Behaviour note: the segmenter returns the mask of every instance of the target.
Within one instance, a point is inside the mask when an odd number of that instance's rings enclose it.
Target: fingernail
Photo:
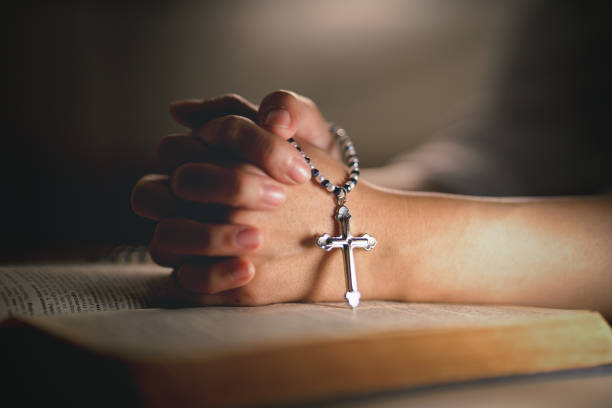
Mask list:
[[[263,195],[262,199],[265,204],[273,206],[276,206],[284,202],[285,198],[286,198],[284,190],[282,187],[274,184],[265,184],[263,187]]]
[[[291,117],[288,111],[281,109],[277,109],[275,110],[271,110],[267,115],[264,124],[267,126],[272,126],[284,128],[288,128],[291,122]]]
[[[306,163],[303,158],[294,158],[291,163],[289,167],[288,175],[291,180],[296,183],[302,183],[310,179],[311,175],[310,167]]]
[[[249,279],[255,272],[253,264],[244,262],[240,262],[234,265],[229,275],[232,280],[237,281],[244,281]]]
[[[254,249],[259,246],[261,240],[261,236],[260,232],[256,229],[252,228],[245,228],[237,233],[236,238],[236,242],[238,246],[243,248]]]

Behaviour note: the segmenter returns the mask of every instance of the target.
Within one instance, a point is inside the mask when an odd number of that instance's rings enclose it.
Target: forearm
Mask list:
[[[390,296],[412,301],[428,301],[520,304],[559,307],[596,309],[608,315],[612,314],[612,224],[612,198],[598,198],[527,200],[499,200],[475,199],[459,196],[401,194],[385,192],[391,207],[382,216],[388,218],[381,242],[376,269],[392,270],[390,279],[397,279],[397,289]]]

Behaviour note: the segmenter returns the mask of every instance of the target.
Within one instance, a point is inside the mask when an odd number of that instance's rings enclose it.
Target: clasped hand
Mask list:
[[[310,181],[310,168],[301,156],[285,139],[295,137],[319,168],[333,181],[342,182],[347,172],[337,159],[339,155],[328,131],[328,126],[314,103],[308,99],[288,91],[277,91],[268,95],[258,107],[238,95],[227,95],[204,101],[181,101],[171,105],[171,114],[177,121],[191,129],[188,134],[167,136],[158,146],[157,153],[160,173],[145,176],[134,187],[131,200],[133,209],[138,215],[158,221],[150,246],[151,257],[159,264],[176,268],[170,285],[173,295],[198,304],[254,305],[280,302],[310,300],[314,301],[341,300],[344,292],[344,278],[341,269],[329,273],[330,256],[313,245],[316,234],[335,231],[333,216],[335,206],[334,197]],[[360,186],[361,193],[351,193],[363,203],[369,192],[368,186]]]

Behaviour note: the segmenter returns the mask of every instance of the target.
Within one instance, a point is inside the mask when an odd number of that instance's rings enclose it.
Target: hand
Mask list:
[[[340,157],[338,149],[328,131],[328,125],[314,103],[310,99],[289,91],[280,90],[271,93],[264,97],[259,107],[238,95],[230,94],[207,100],[189,100],[172,103],[169,111],[176,121],[190,128],[190,135],[175,135],[165,138],[159,145],[158,154],[159,168],[164,171],[173,170],[172,166],[193,161],[209,161],[213,158],[218,158],[220,153],[251,162],[269,174],[275,174],[274,169],[283,164],[276,161],[276,154],[268,163],[263,163],[259,158],[267,153],[269,142],[248,146],[252,149],[246,152],[235,148],[243,143],[248,143],[250,136],[248,132],[238,132],[235,136],[239,138],[233,146],[222,142],[220,146],[213,141],[202,138],[208,145],[208,149],[203,149],[201,144],[197,142],[198,137],[210,132],[210,127],[224,126],[236,128],[246,126],[245,122],[258,124],[260,128],[285,139],[292,137],[303,138],[338,159]],[[287,153],[292,147],[282,144],[278,156],[285,158],[291,156]],[[285,182],[287,178],[281,177],[278,181]],[[216,152],[210,147],[217,147]]]
[[[185,101],[171,105],[171,114],[181,123],[194,128],[190,136],[172,136],[163,140],[158,149],[158,158],[162,168],[171,175],[148,175],[135,186],[132,196],[132,206],[137,214],[160,221],[150,248],[154,260],[163,265],[179,267],[178,276],[188,291],[211,294],[245,285],[254,276],[254,263],[239,256],[255,250],[261,245],[262,236],[278,234],[266,228],[275,224],[267,223],[262,226],[243,217],[235,209],[268,210],[281,204],[285,199],[285,188],[273,179],[290,185],[310,179],[310,170],[296,150],[280,138],[303,138],[338,156],[338,152],[329,134],[327,125],[313,102],[291,92],[277,91],[265,97],[258,112],[253,104],[236,95],[228,95],[206,101]],[[240,302],[253,303],[252,296],[240,296]],[[266,131],[252,122],[253,118],[271,131]],[[331,223],[325,231],[334,232],[335,226],[331,218]],[[198,285],[189,276],[199,275]],[[338,289],[335,294],[341,298],[343,291]],[[254,221],[260,220],[263,213],[259,213]],[[245,115],[222,116],[230,113]],[[303,167],[296,171],[295,164]],[[337,180],[344,178],[343,172]]]
[[[135,186],[132,193],[132,207],[137,214],[157,221],[169,217],[194,218],[202,222],[221,223],[228,208],[270,209],[281,204],[286,199],[282,183],[291,184],[302,183],[310,179],[310,169],[296,150],[282,139],[298,134],[303,135],[319,145],[331,143],[326,124],[315,105],[308,99],[287,91],[276,91],[265,97],[259,110],[257,106],[238,95],[230,94],[203,101],[182,101],[171,104],[170,110],[173,117],[180,123],[192,128],[190,135],[176,135],[165,138],[158,146],[157,160],[161,174],[144,176]],[[152,242],[151,253],[159,264],[172,266],[176,265],[184,258],[159,251]],[[271,120],[267,120],[269,112],[274,112],[283,107],[288,114],[273,114]],[[256,125],[254,121],[265,123],[272,132]],[[281,122],[289,116],[289,124]],[[275,180],[266,176],[266,170]],[[170,189],[173,195],[164,194]],[[173,174],[172,183],[169,174]]]
[[[138,210],[160,218],[151,246],[152,254],[158,263],[177,266],[176,280],[171,281],[172,293],[197,304],[251,305],[302,300],[318,301],[343,299],[345,284],[341,251],[325,252],[314,245],[315,237],[325,232],[334,233],[337,229],[334,219],[336,205],[334,197],[315,183],[287,186],[285,203],[274,210],[263,211],[239,207],[225,207],[223,211],[210,211],[210,195],[198,200],[202,186],[184,181],[185,169],[174,173],[170,179],[163,179],[159,176],[150,176],[139,183],[134,193],[134,202],[147,203],[147,208]],[[361,223],[352,222],[352,229],[357,234],[366,225],[370,233],[377,234],[381,226],[367,208],[376,208],[379,193],[364,184],[350,194],[351,212]],[[346,169],[324,152],[303,140],[297,139],[325,175],[338,184],[346,177]],[[200,216],[169,218],[182,206],[175,196],[186,196],[193,198],[187,204],[200,207]],[[360,272],[360,282],[364,288],[369,286],[367,256],[356,254]],[[249,171],[249,165],[243,165],[245,173]],[[375,294],[366,292],[366,296]]]

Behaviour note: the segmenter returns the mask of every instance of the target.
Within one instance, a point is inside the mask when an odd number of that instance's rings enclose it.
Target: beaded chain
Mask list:
[[[350,173],[343,186],[340,187],[335,185],[325,178],[314,165],[311,160],[292,137],[287,141],[292,144],[301,154],[309,165],[311,169],[311,174],[320,185],[328,191],[336,195],[338,202],[343,204],[346,200],[346,196],[356,185],[360,175],[359,164],[359,160],[357,156],[355,148],[351,140],[346,131],[342,128],[332,124],[329,131],[334,135],[335,139],[343,153],[343,161],[349,167]]]
[[[359,161],[353,143],[345,130],[335,125],[330,125],[330,131],[334,136],[343,154],[344,163],[348,166],[350,171],[349,176],[342,187],[336,186],[324,177],[314,165],[311,160],[295,141],[292,137],[288,140],[301,154],[310,167],[312,176],[324,188],[336,196],[338,205],[335,217],[339,225],[340,234],[336,237],[326,233],[316,238],[315,245],[324,250],[329,251],[336,249],[341,249],[343,253],[346,285],[345,299],[352,308],[356,308],[359,304],[361,296],[357,286],[357,277],[353,250],[359,248],[369,251],[375,247],[377,243],[376,239],[368,234],[357,236],[351,235],[349,223],[351,215],[346,205],[346,196],[356,185],[359,178]]]

